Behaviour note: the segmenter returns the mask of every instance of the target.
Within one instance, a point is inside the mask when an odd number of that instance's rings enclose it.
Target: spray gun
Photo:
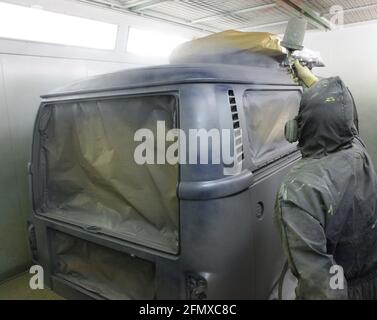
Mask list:
[[[307,21],[301,18],[293,17],[289,22],[281,45],[286,48],[287,52],[287,56],[283,64],[295,77],[295,78],[299,79],[298,74],[294,63],[297,59],[301,65],[308,67],[310,70],[315,67],[324,67],[325,65],[321,57],[320,53],[304,48],[303,43],[305,36],[306,29],[307,25]],[[299,84],[305,87],[300,79]]]
[[[306,29],[307,25],[307,21],[301,18],[294,17],[289,20],[284,37],[283,42],[282,40],[281,45],[287,49],[287,56],[284,62],[284,66],[288,68],[292,74],[296,74],[297,76],[297,71],[294,66],[294,62],[296,58],[293,54],[297,51],[300,51],[304,49],[303,43],[305,36]]]

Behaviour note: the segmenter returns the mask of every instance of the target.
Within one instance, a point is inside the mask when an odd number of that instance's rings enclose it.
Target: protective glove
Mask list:
[[[301,63],[296,59],[294,63],[294,66],[296,70],[297,74],[298,77],[303,81],[306,86],[310,88],[311,87],[319,81],[319,79],[313,74],[309,68],[305,66],[305,67],[301,65]]]

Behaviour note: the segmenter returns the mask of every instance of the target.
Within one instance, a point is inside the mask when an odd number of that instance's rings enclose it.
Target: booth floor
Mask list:
[[[0,283],[0,300],[63,300],[62,296],[59,296],[52,291],[50,289],[46,288],[42,290],[33,290],[29,287],[29,283],[31,275],[29,273],[25,273],[4,282]]]

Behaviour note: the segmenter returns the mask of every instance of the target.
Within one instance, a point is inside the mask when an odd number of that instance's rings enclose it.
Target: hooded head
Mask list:
[[[349,91],[343,82],[339,77],[320,80],[316,85],[307,90],[303,95],[298,117],[299,139],[299,147],[302,153],[303,157],[309,157],[320,158],[329,154],[352,146],[352,142],[357,132],[354,123],[354,105],[352,97]]]

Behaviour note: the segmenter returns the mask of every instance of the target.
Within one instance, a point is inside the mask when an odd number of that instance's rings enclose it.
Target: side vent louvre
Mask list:
[[[238,163],[242,162],[244,159],[244,152],[242,140],[242,133],[238,111],[238,108],[235,95],[233,90],[229,90],[228,92],[230,107],[232,115],[232,117],[234,133],[235,157],[235,158]]]

